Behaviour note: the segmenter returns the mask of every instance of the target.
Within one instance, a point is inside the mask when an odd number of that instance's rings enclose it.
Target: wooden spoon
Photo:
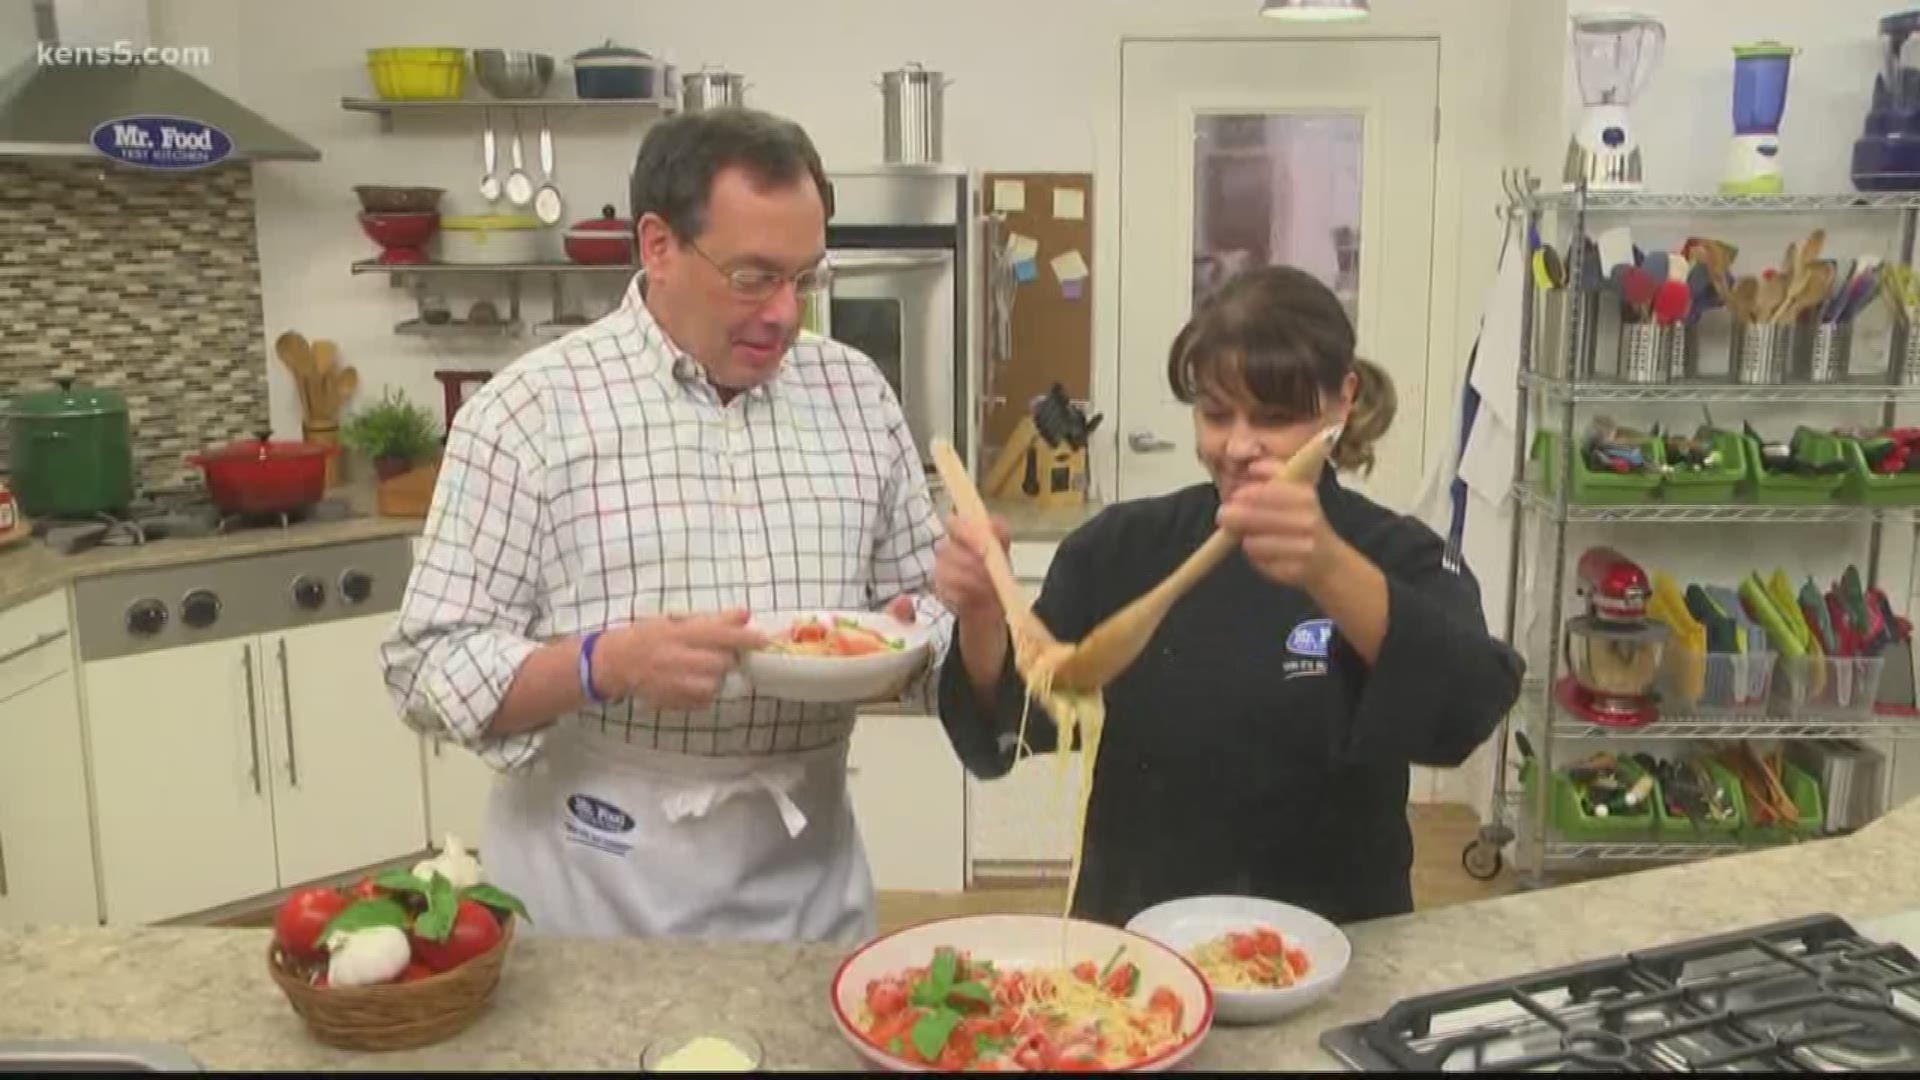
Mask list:
[[[1756,278],[1748,274],[1737,280],[1728,301],[1728,307],[1737,320],[1743,323],[1752,323],[1757,321],[1757,313],[1760,300],[1760,281]]]
[[[275,353],[292,375],[304,413],[311,415],[312,405],[307,385],[307,378],[311,363],[311,347],[303,335],[293,331],[287,331],[278,336],[275,343]]]
[[[337,419],[337,400],[334,395],[333,388],[335,374],[340,367],[338,347],[333,341],[322,339],[314,343],[313,383],[311,391],[315,412],[314,421],[319,422],[330,422]]]
[[[986,562],[989,575],[1013,636],[1016,666],[1024,675],[1037,655],[1061,646],[1043,623],[1032,611],[1013,575],[1005,553],[996,541],[987,545]],[[964,464],[947,440],[934,439],[931,444],[935,465],[958,514],[990,528],[991,518]]]
[[[1055,672],[1055,686],[1093,692],[1110,683],[1137,659],[1173,605],[1240,545],[1240,537],[1218,527],[1205,543],[1156,586],[1103,621],[1077,643]],[[1277,479],[1301,483],[1313,483],[1344,426],[1338,423],[1312,438],[1284,464]]]

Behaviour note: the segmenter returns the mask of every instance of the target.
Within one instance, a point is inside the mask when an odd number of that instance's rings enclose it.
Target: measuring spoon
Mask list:
[[[484,112],[483,143],[484,172],[479,187],[482,197],[490,203],[499,201],[502,191],[501,181],[497,175],[497,160],[495,139],[490,110]]]
[[[525,171],[519,117],[516,112],[514,124],[514,136],[510,148],[510,155],[513,168],[505,183],[505,192],[508,199],[513,205],[524,207],[531,201],[534,189],[533,183],[530,177]]]
[[[542,110],[539,146],[544,182],[534,197],[534,207],[537,218],[542,224],[551,226],[560,222],[563,212],[563,202],[554,180],[554,155],[553,144],[545,110]]]

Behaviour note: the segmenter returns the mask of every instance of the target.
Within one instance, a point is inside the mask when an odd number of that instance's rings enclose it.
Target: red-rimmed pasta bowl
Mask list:
[[[931,642],[932,627],[923,623],[904,623],[883,612],[809,610],[757,613],[750,625],[769,638],[769,647],[744,654],[740,671],[760,696],[806,702],[848,703],[870,701],[898,694],[925,661]]]
[[[1207,896],[1168,901],[1140,913],[1127,923],[1128,929],[1163,944],[1196,964],[1217,999],[1219,1020],[1232,1024],[1270,1022],[1300,1011],[1327,997],[1339,985],[1352,958],[1351,942],[1337,926],[1310,910],[1272,900],[1251,897]]]
[[[1176,951],[1143,935],[1101,924],[1042,915],[999,914],[940,919],[889,933],[859,948],[840,965],[832,981],[830,1005],[841,1036],[870,1064],[887,1071],[1165,1071],[1182,1063],[1196,1051],[1214,1024],[1215,998],[1196,966]],[[1063,1009],[1067,1020],[1050,1019],[1043,1003]]]

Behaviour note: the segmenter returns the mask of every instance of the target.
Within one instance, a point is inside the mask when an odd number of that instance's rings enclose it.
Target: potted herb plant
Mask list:
[[[402,391],[389,387],[378,402],[352,416],[342,427],[339,438],[350,449],[371,459],[378,479],[385,481],[407,472],[418,463],[433,457],[438,451],[440,439],[439,425],[427,410],[412,403]]]

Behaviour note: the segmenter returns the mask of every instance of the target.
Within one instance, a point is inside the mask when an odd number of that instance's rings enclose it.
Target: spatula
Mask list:
[[[1239,546],[1240,538],[1224,529],[1216,529],[1206,542],[1156,586],[1103,621],[1078,642],[1056,670],[1055,686],[1084,691],[1096,690],[1110,683],[1137,659],[1173,605]],[[1337,423],[1311,439],[1282,466],[1278,479],[1308,484],[1314,481],[1344,426]]]
[[[303,335],[294,331],[282,332],[275,342],[275,353],[292,376],[304,413],[310,416],[313,408],[307,384],[312,365],[311,347]]]
[[[998,543],[990,543],[985,558],[989,577],[1004,611],[1014,642],[1016,667],[1024,674],[1038,654],[1062,647],[1037,616],[1033,614],[1013,574],[1005,553]],[[958,514],[987,527],[991,520],[983,501],[964,464],[947,440],[933,439],[931,448],[936,468]]]

